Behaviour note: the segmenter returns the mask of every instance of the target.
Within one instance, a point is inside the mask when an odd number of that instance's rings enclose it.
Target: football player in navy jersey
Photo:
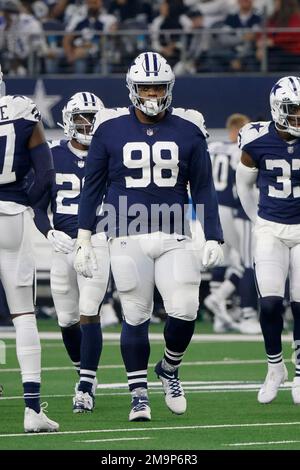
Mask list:
[[[202,115],[197,111],[171,107],[172,91],[175,79],[172,69],[163,57],[156,53],[149,52],[140,54],[131,65],[127,74],[127,84],[133,106],[105,111],[94,134],[87,159],[85,183],[80,202],[78,235],[75,262],[75,269],[84,275],[93,275],[89,264],[94,258],[91,242],[91,231],[95,223],[96,210],[106,192],[104,209],[107,213],[109,243],[112,271],[121,302],[124,316],[121,337],[121,349],[132,397],[129,421],[151,420],[151,414],[147,391],[147,371],[150,348],[148,334],[149,320],[153,307],[153,292],[155,283],[160,292],[168,317],[165,324],[164,335],[166,345],[163,358],[157,364],[154,370],[163,383],[166,404],[173,413],[180,414],[186,412],[186,400],[179,378],[178,369],[193,335],[199,302],[201,255],[190,239],[188,227],[181,226],[188,204],[187,186],[189,182],[194,205],[204,205],[204,230],[206,238],[202,260],[204,266],[211,266],[222,261],[222,232],[219,219],[217,200],[211,173],[211,163],[206,142],[206,132]],[[163,220],[165,210],[169,216],[169,221]],[[159,207],[159,217],[156,211]]]
[[[102,337],[99,312],[107,287],[110,267],[107,242],[104,233],[95,233],[95,227],[91,229],[93,234],[91,239],[98,267],[93,273],[93,277],[87,278],[76,274],[73,264],[74,248],[78,227],[78,209],[81,191],[84,183],[84,177],[86,158],[91,139],[91,129],[97,112],[102,112],[104,106],[101,100],[93,94],[88,92],[78,92],[70,98],[62,112],[64,132],[68,140],[53,141],[49,144],[53,155],[55,174],[55,181],[51,189],[41,202],[35,209],[35,222],[37,227],[47,238],[53,246],[51,273],[51,290],[65,347],[72,361],[80,376],[80,381],[75,387],[75,395],[73,399],[73,413],[88,412],[93,411],[95,393],[97,385],[96,374],[102,348]],[[50,203],[53,216],[53,228],[46,211]]]
[[[279,80],[273,87],[270,94],[272,121],[264,122],[252,122],[243,127],[240,134],[240,144],[242,155],[237,171],[237,190],[244,209],[255,225],[254,230],[255,243],[254,254],[255,270],[260,298],[260,319],[268,362],[268,371],[265,381],[258,394],[258,402],[269,403],[276,398],[279,387],[287,378],[287,370],[283,361],[281,339],[283,324],[283,301],[287,276],[289,275],[291,308],[294,316],[294,337],[296,353],[296,369],[292,387],[292,396],[295,404],[300,404],[300,364],[299,359],[300,325],[300,291],[299,287],[300,271],[300,77],[288,76]],[[259,202],[254,190],[257,183],[259,191]]]
[[[210,284],[211,294],[204,299],[205,306],[215,314],[214,321],[214,331],[221,332],[233,329],[248,334],[256,334],[262,332],[257,317],[257,297],[253,273],[252,252],[252,224],[245,213],[237,196],[235,186],[235,174],[237,165],[240,159],[241,151],[238,146],[238,136],[240,128],[251,120],[245,115],[236,113],[229,116],[226,122],[226,127],[228,134],[228,140],[209,143],[209,149],[212,160],[213,176],[218,197],[220,217],[224,235],[226,255],[228,267],[224,276],[225,267],[217,267],[212,270],[212,280]],[[240,315],[236,323],[227,311],[225,300],[237,289],[241,297],[240,302]]]
[[[32,206],[45,194],[52,183],[54,176],[52,155],[46,142],[40,114],[35,105],[30,99],[24,96],[5,96],[4,84],[0,67],[0,213],[0,275],[9,308],[16,331],[16,349],[22,377],[25,404],[24,425],[25,432],[58,431],[59,425],[47,417],[40,405],[41,359],[41,347],[34,313],[33,294],[34,272],[34,260],[29,238],[32,219],[30,206]],[[34,174],[32,183],[29,187],[26,176],[31,170]]]

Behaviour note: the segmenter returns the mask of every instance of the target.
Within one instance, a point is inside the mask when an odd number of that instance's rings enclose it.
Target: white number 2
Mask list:
[[[74,174],[66,174],[56,173],[56,185],[62,185],[65,183],[71,183],[71,189],[62,189],[58,190],[57,195],[56,201],[57,205],[56,212],[61,214],[78,215],[78,203],[73,203],[69,201],[79,196],[81,189],[81,182],[79,178]],[[62,204],[64,200],[65,204]]]
[[[15,143],[15,131],[13,123],[8,123],[10,124],[5,124],[0,126],[0,140],[2,137],[6,137],[6,142],[4,154],[3,165],[2,171],[0,174],[0,184],[5,184],[10,183],[16,181],[16,173],[12,170],[14,161]]]
[[[277,176],[276,181],[277,183],[282,185],[282,189],[278,189],[271,185],[268,186],[268,195],[272,197],[279,198],[288,198],[292,193],[295,198],[300,197],[300,187],[296,186],[292,189],[291,176],[291,170],[300,170],[300,159],[293,159],[291,164],[287,161],[283,159],[279,160],[266,160],[266,170],[272,170],[276,168],[280,169],[283,175]]]
[[[123,162],[126,167],[130,169],[141,169],[141,178],[134,178],[130,176],[125,177],[127,188],[140,187],[147,187],[151,182],[151,153],[154,165],[153,168],[153,182],[160,187],[174,187],[176,183],[179,169],[178,168],[179,152],[177,144],[175,142],[163,141],[158,141],[151,147],[145,142],[131,142],[126,144],[123,148]],[[140,159],[132,159],[132,152],[140,152]],[[169,158],[162,158],[162,152],[169,154]],[[163,176],[163,170],[168,170],[167,175]]]

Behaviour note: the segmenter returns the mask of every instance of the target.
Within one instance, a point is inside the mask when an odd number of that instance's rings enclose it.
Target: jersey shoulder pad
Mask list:
[[[49,148],[52,149],[56,147],[60,146],[61,142],[61,140],[51,140],[47,141]]]
[[[247,145],[268,134],[271,121],[261,121],[257,122],[252,122],[248,123],[241,128],[239,133],[238,144],[239,142],[239,147],[242,149]]]
[[[215,141],[213,142],[208,142],[208,148],[211,153],[226,153],[227,148],[228,146],[226,142],[219,141]]]
[[[192,123],[196,126],[197,126],[204,136],[206,139],[209,135],[206,128],[204,118],[202,114],[198,111],[193,109],[175,108],[172,109],[172,114],[188,121]]]
[[[10,100],[9,106],[10,110],[10,116],[14,119],[23,119],[28,120],[33,122],[37,122],[41,121],[41,116],[39,112],[35,103],[29,98],[25,96],[20,95],[9,96]]]
[[[99,126],[108,121],[111,120],[130,114],[129,108],[127,107],[121,107],[119,108],[104,108],[98,111],[96,115],[94,124],[93,129],[93,135],[99,127]]]

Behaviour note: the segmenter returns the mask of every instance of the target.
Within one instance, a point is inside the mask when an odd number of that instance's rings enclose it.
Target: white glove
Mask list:
[[[224,257],[222,248],[220,244],[216,241],[214,240],[207,240],[204,247],[202,263],[205,268],[209,268],[214,266],[219,265],[223,262]]]
[[[68,235],[62,231],[54,230],[49,230],[49,231],[47,235],[47,239],[49,240],[53,247],[54,251],[59,252],[65,253],[67,254],[73,251],[75,243],[75,240],[74,240]]]
[[[91,278],[93,277],[92,270],[97,270],[97,263],[96,256],[93,249],[91,242],[91,232],[88,230],[79,229],[78,233],[78,237],[76,243],[75,253],[74,266],[76,272],[86,277]]]

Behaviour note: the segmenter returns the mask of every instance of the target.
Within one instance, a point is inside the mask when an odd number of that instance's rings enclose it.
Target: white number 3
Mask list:
[[[292,193],[294,198],[300,197],[300,187],[296,186],[292,188],[291,175],[291,170],[300,170],[300,159],[293,159],[291,164],[283,159],[280,160],[266,160],[266,170],[273,170],[276,168],[281,169],[282,175],[276,177],[276,182],[282,185],[282,189],[278,189],[271,185],[268,186],[268,195],[272,197],[279,198],[288,198]]]
[[[171,141],[160,141],[162,142],[157,142],[151,147],[145,142],[131,142],[126,144],[123,148],[123,162],[126,167],[130,169],[141,169],[141,177],[135,178],[128,176],[125,177],[127,188],[140,187],[146,187],[150,184],[152,179],[155,184],[160,187],[174,187],[176,183],[179,170],[178,166],[179,152],[177,144]],[[141,154],[139,159],[133,159],[132,156],[133,152]],[[154,165],[153,168],[153,175],[151,179],[151,154]],[[169,158],[163,158],[163,151],[168,157]]]

